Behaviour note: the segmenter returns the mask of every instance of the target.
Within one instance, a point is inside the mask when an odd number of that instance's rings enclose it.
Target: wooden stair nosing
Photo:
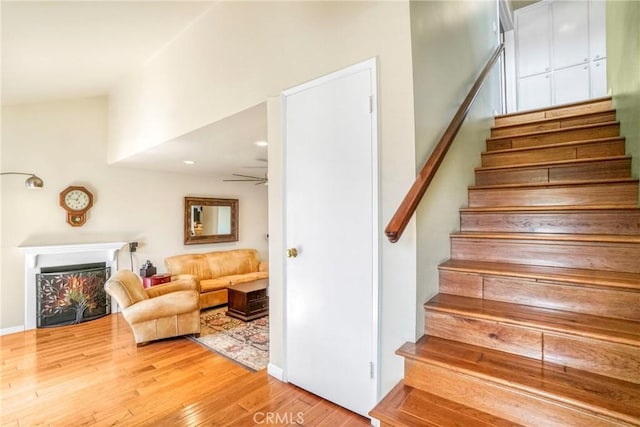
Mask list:
[[[585,158],[580,158],[565,160],[557,160],[542,162],[536,162],[524,164],[509,165],[478,167],[473,170],[476,172],[480,172],[497,171],[519,169],[534,169],[544,167],[557,167],[589,164],[601,162],[631,160],[630,156],[606,156],[608,157]]]
[[[496,263],[477,261],[469,261],[451,259],[437,266],[441,270],[445,270],[469,273],[508,277],[519,277],[542,281],[552,281],[576,284],[582,284],[617,289],[640,290],[640,274],[634,273],[584,269],[526,265],[522,264]]]
[[[612,205],[550,205],[548,206],[500,206],[478,207],[463,207],[458,210],[461,212],[535,212],[540,212],[544,213],[545,211],[554,212],[573,212],[596,211],[610,212],[625,211],[640,212],[640,206]]]
[[[425,335],[415,344],[409,343],[405,344],[395,353],[405,358],[420,363],[431,364],[526,393],[578,407],[586,410],[633,423],[640,423],[640,389],[637,385],[623,381],[542,361],[463,343]]]
[[[625,183],[634,183],[638,184],[640,180],[636,178],[611,178],[609,179],[583,180],[575,181],[551,182],[517,183],[519,184],[504,184],[473,186],[468,187],[469,191],[478,190],[494,190],[520,188],[535,188],[540,187],[544,188],[555,187],[573,187],[578,186],[601,185]]]
[[[407,414],[400,409],[401,405],[409,395],[414,388],[404,385],[401,380],[369,413],[370,416],[380,421],[385,425],[397,427],[407,427],[432,426],[437,427],[437,425],[430,423]]]
[[[585,106],[591,104],[595,104],[603,102],[612,101],[612,96],[605,96],[603,97],[594,98],[579,102],[574,102],[533,109],[514,112],[505,114],[497,115],[494,117],[497,119],[512,117],[516,116],[541,112],[546,112],[565,109],[575,107]]]
[[[371,416],[389,425],[407,427],[452,425],[451,420],[455,419],[457,424],[472,427],[514,427],[518,425],[470,407],[463,405],[406,385],[401,380],[375,408],[369,412]]]
[[[547,117],[539,119],[521,123],[508,124],[502,125],[497,125],[491,126],[490,130],[498,130],[510,128],[514,128],[520,126],[529,126],[533,125],[565,120],[569,120],[576,119],[583,117],[587,117],[600,115],[605,114],[616,114],[617,110],[615,108],[603,109],[605,110],[587,112],[585,113],[578,113],[555,117]]]
[[[584,125],[580,125],[554,129],[538,131],[532,132],[522,133],[515,135],[495,137],[490,137],[486,139],[486,142],[494,142],[502,140],[509,140],[517,138],[526,138],[543,136],[548,135],[570,131],[577,130],[586,130],[615,125],[619,126],[621,122],[617,121],[611,121],[609,122],[604,122]]]
[[[481,319],[497,322],[501,324],[516,326],[577,337],[584,337],[613,343],[640,347],[640,322],[628,320],[601,317],[584,314],[497,301],[443,294],[438,294],[423,305],[426,310],[467,318]]]
[[[570,146],[616,141],[617,142],[622,141],[626,141],[626,138],[622,136],[618,136],[612,137],[597,138],[585,140],[572,141],[557,143],[555,143],[526,147],[508,148],[499,150],[483,151],[480,155],[493,155],[497,154],[518,152],[530,150],[539,150],[549,148],[569,147]]]
[[[528,233],[497,232],[465,231],[455,232],[449,234],[451,238],[493,239],[508,240],[531,241],[569,242],[610,243],[621,243],[640,244],[640,236],[634,235],[585,234],[563,233],[538,233],[534,232]]]

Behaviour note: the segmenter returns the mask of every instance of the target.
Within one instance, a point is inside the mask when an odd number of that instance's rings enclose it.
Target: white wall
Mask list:
[[[44,179],[45,187],[41,190],[27,190],[23,184],[25,176],[2,176],[2,220],[1,224],[2,272],[0,283],[0,329],[12,329],[24,323],[24,258],[17,246],[27,245],[103,242],[110,241],[137,241],[141,244],[134,255],[135,271],[147,259],[151,260],[161,272],[165,271],[163,261],[166,256],[184,252],[221,250],[239,247],[255,247],[267,258],[267,192],[264,186],[244,185],[240,183],[223,183],[220,178],[204,178],[191,175],[128,169],[107,165],[107,98],[88,98],[39,104],[5,107],[2,111],[2,170],[32,171]],[[240,209],[240,241],[236,243],[183,246],[183,197],[188,195],[233,198],[238,198]],[[94,193],[94,205],[84,226],[74,229],[66,223],[66,212],[58,205],[58,194],[69,185],[84,185]],[[125,250],[119,254],[120,268],[130,268],[129,252]]]
[[[380,233],[414,180],[415,164],[409,2],[382,2],[220,2],[135,75],[125,81],[112,93],[109,158],[113,161],[175,137],[279,95],[283,90],[372,57],[377,57],[379,65],[379,121],[381,186],[380,209],[382,221]],[[385,240],[381,249],[381,353],[381,381],[383,394],[398,382],[403,374],[403,361],[393,353],[404,341],[415,339],[415,223],[411,222],[400,243],[392,245]],[[283,325],[278,313],[282,312],[282,284],[277,271],[273,269],[270,276],[271,344],[271,363],[283,367]],[[270,140],[269,166],[270,216],[272,222],[282,218],[277,191],[280,161],[276,156],[278,141]],[[283,253],[272,250],[270,257],[273,265],[280,265]],[[281,237],[275,228],[269,231],[274,243]],[[270,137],[275,125],[270,117]],[[335,236],[337,246],[341,245],[340,236]]]
[[[499,43],[499,33],[493,30],[494,23],[498,29],[497,1],[471,2],[437,2],[411,2],[412,48],[413,59],[416,150],[416,166],[419,170],[425,162],[472,85],[476,77]],[[437,265],[448,259],[450,254],[449,233],[459,229],[459,208],[467,205],[467,186],[474,182],[474,168],[480,165],[480,153],[484,148],[492,116],[500,111],[500,93],[498,64],[490,78],[485,84],[458,136],[425,195],[417,211],[418,248],[417,257],[416,338],[424,333],[424,315],[423,304],[439,290]]]

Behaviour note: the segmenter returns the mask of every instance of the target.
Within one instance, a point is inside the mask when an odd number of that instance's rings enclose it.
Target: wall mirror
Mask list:
[[[196,244],[230,242],[238,241],[238,212],[239,204],[237,199],[204,198],[190,197],[184,197],[184,245]]]

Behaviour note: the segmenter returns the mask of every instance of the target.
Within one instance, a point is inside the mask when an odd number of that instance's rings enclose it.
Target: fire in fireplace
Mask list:
[[[41,328],[59,326],[79,323],[91,320],[110,314],[111,310],[111,300],[107,295],[103,287],[110,274],[110,268],[104,263],[87,264],[44,268],[36,275],[37,297],[37,327]]]

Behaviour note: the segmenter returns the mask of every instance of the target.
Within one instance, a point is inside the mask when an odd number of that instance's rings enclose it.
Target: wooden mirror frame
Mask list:
[[[186,245],[211,243],[232,242],[238,241],[239,207],[238,199],[205,198],[199,197],[184,197],[184,244]],[[230,234],[201,235],[191,235],[191,228],[192,220],[191,215],[194,206],[231,207],[231,215]]]

